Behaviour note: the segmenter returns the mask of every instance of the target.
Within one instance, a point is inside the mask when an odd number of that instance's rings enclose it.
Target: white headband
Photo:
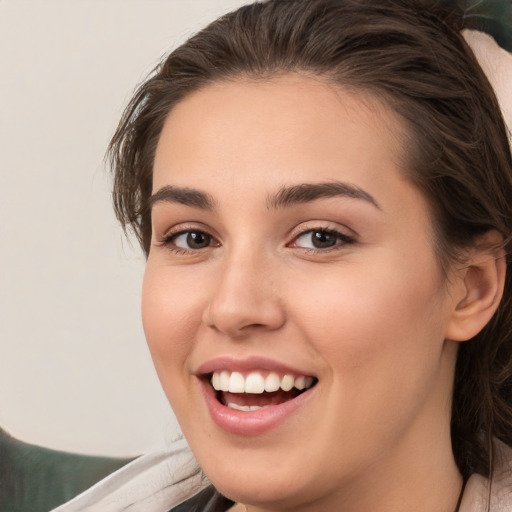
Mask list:
[[[492,37],[482,32],[471,30],[465,30],[463,33],[466,40],[473,51],[478,61],[494,89],[496,95],[502,111],[504,119],[508,128],[509,141],[512,151],[512,54],[507,52],[498,45]]]

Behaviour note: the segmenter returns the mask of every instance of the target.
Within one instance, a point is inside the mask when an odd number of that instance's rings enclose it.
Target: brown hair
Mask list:
[[[470,247],[480,235],[493,228],[503,236],[505,253],[509,256],[512,227],[512,162],[504,123],[493,91],[462,35],[462,14],[456,10],[444,10],[438,5],[447,3],[403,0],[274,0],[245,6],[218,19],[171,53],[139,88],[127,108],[111,143],[108,153],[114,174],[114,203],[116,213],[125,230],[132,229],[145,252],[149,252],[151,237],[151,221],[148,201],[151,194],[153,161],[156,147],[165,119],[174,106],[185,97],[210,83],[243,77],[265,79],[287,72],[300,71],[321,76],[340,86],[369,92],[387,102],[404,119],[409,135],[406,141],[407,175],[422,192],[430,204],[436,235],[436,251],[444,269],[463,247]],[[471,341],[460,345],[456,369],[452,417],[452,439],[455,458],[465,479],[474,471],[487,476],[491,471],[494,436],[512,446],[512,273],[508,273],[502,303],[490,323]]]

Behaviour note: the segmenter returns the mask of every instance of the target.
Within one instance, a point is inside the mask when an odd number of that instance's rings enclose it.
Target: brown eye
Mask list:
[[[192,250],[197,250],[209,247],[209,246],[214,245],[212,236],[202,231],[187,231],[175,235],[171,238],[170,242],[176,247],[181,249]]]
[[[313,229],[305,232],[298,236],[294,241],[293,246],[296,247],[313,250],[323,250],[333,248],[344,245],[354,243],[354,239],[335,230],[321,229]]]
[[[208,234],[201,232],[189,232],[187,235],[187,243],[190,248],[195,249],[199,249],[204,248],[209,246],[211,242],[211,238]]]
[[[311,242],[314,247],[320,249],[332,247],[336,245],[338,241],[338,237],[331,233],[324,231],[315,231],[311,233]]]

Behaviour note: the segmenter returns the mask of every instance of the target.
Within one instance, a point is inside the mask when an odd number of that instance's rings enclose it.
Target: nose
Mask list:
[[[222,262],[222,267],[219,271],[209,302],[204,312],[203,320],[206,325],[232,338],[244,338],[254,332],[277,330],[285,324],[285,311],[281,300],[277,282],[274,278],[275,270],[272,265],[253,255],[246,257],[239,255]]]

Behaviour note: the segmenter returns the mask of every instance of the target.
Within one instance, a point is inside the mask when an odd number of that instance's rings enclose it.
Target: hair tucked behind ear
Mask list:
[[[346,88],[368,92],[390,105],[402,118],[409,132],[403,143],[407,159],[404,166],[406,175],[423,194],[429,203],[435,228],[435,249],[442,267],[448,268],[462,248],[471,247],[478,236],[493,228],[503,236],[503,246],[510,263],[512,223],[512,164],[504,123],[491,87],[460,33],[464,23],[464,13],[459,2],[394,0],[275,0],[246,6],[217,20],[170,54],[139,89],[128,106],[108,150],[114,174],[114,203],[117,215],[124,227],[133,229],[146,253],[151,249],[151,217],[148,202],[151,193],[153,158],[164,120],[173,107],[185,97],[210,83],[240,78],[269,79],[280,74],[297,71],[314,74]],[[481,333],[461,346],[456,369],[452,422],[453,449],[459,467],[465,478],[474,472],[489,474],[492,450],[490,440],[494,435],[512,446],[512,275],[509,271],[506,280],[505,295],[496,315]]]

